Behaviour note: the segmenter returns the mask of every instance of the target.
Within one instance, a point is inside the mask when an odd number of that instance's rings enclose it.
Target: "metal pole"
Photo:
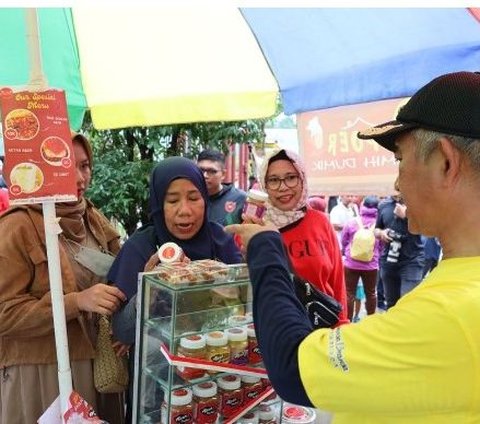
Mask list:
[[[58,240],[59,226],[56,218],[54,202],[43,202],[43,212],[45,232],[51,295],[57,357],[60,400],[62,419],[63,423],[63,414],[68,410],[68,400],[72,390],[72,382],[69,355],[65,310],[64,305],[63,285],[62,283]]]
[[[43,202],[43,214],[45,233],[51,296],[58,368],[58,374],[61,415],[62,422],[64,422],[63,416],[68,407],[68,400],[72,390],[72,382],[69,355],[63,289],[60,264],[58,234],[60,232],[56,217],[54,202]],[[40,46],[37,14],[36,9],[26,9],[25,14],[31,73],[28,87],[29,91],[40,91],[47,89],[47,81],[43,73]]]
[[[28,8],[30,9],[25,9],[25,14],[27,35],[27,39],[30,63],[30,75],[29,88],[33,91],[39,91],[47,88],[47,81],[43,73],[39,37],[37,13],[36,9]]]

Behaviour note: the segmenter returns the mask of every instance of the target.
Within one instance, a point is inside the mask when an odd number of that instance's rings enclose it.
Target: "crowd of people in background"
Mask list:
[[[269,196],[269,204],[266,219],[275,223],[280,230],[292,262],[292,248],[288,244],[288,234],[302,232],[297,228],[302,220],[305,227],[304,215],[309,215],[311,210],[319,211],[330,221],[339,245],[344,275],[344,295],[338,295],[339,300],[346,296],[346,315],[351,322],[360,320],[359,308],[368,315],[378,311],[382,312],[394,306],[400,297],[412,290],[438,263],[441,257],[441,247],[437,238],[411,234],[408,230],[408,220],[404,203],[400,193],[392,188],[391,196],[371,195],[357,195],[345,193],[334,196],[308,193],[305,172],[302,168],[301,161],[294,152],[281,149],[267,155],[257,176],[250,176],[248,187],[266,191]],[[225,158],[223,154],[208,148],[198,156],[198,164],[202,170],[209,188],[210,208],[216,208],[215,221],[225,225],[242,221],[242,211],[245,200],[245,192],[223,181],[225,174]],[[350,255],[350,246],[356,232],[360,227],[358,219],[362,222],[363,227],[371,228],[376,239],[372,259],[366,262],[353,259]],[[266,178],[271,163],[274,170],[282,163],[294,167],[294,174],[299,176],[299,184],[289,188],[287,180],[280,182],[279,193],[269,188]],[[308,226],[310,233],[314,227],[326,235],[326,231],[322,224],[318,223]],[[319,283],[319,288],[331,295],[338,291]],[[237,209],[229,205],[228,196],[233,199]],[[279,199],[283,197],[292,205],[283,205]],[[334,282],[339,280],[330,276],[329,281]]]
[[[386,310],[395,305],[400,297],[412,290],[438,263],[443,252],[437,238],[411,234],[408,230],[408,220],[402,196],[398,190],[393,190],[391,196],[382,196],[370,195],[366,196],[350,195],[329,196],[327,201],[325,196],[313,196],[308,200],[312,208],[318,204],[318,198],[322,199],[325,206],[324,212],[328,215],[331,223],[337,233],[344,261],[349,315],[350,321],[354,317],[353,306],[359,294],[363,301],[362,289],[364,290],[365,312],[369,314]],[[363,226],[373,227],[376,240],[373,258],[368,262],[362,262],[352,259],[350,255],[350,247],[354,234],[360,228],[357,217],[361,218]]]

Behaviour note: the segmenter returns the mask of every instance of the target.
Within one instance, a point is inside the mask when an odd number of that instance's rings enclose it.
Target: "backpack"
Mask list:
[[[350,255],[352,259],[362,262],[370,262],[374,255],[375,241],[376,241],[374,233],[374,225],[366,229],[361,222],[359,218],[358,220],[359,229],[354,234],[350,249]]]

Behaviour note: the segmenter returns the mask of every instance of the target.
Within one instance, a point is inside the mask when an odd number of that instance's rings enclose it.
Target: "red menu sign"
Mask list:
[[[73,154],[70,129],[68,121],[65,94],[63,90],[50,89],[38,92],[22,91],[15,92],[9,88],[2,88],[0,92],[0,108],[2,119],[5,156],[5,165],[3,173],[8,185],[11,204],[40,203],[46,201],[64,202],[77,200],[75,161]]]

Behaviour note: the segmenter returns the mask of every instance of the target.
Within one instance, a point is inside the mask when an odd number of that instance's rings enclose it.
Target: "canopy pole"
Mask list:
[[[47,81],[45,76],[43,73],[40,46],[38,25],[37,12],[35,8],[26,8],[25,13],[27,39],[30,63],[30,70],[31,68],[29,86],[32,91],[40,91],[47,88]]]
[[[64,302],[63,285],[61,275],[58,235],[61,231],[56,217],[55,202],[42,202],[43,214],[50,285],[51,298],[57,357],[59,390],[61,420],[65,423],[64,414],[68,408],[68,402],[72,389],[72,381],[69,356],[68,342]],[[31,72],[28,87],[28,91],[41,91],[47,89],[47,81],[43,73],[38,26],[37,12],[35,8],[25,9],[27,37]]]
[[[55,212],[55,202],[42,202],[48,262],[48,266],[53,317],[55,336],[58,370],[58,376],[62,422],[64,422],[63,414],[67,411],[69,397],[72,391],[72,382],[69,355],[63,288],[60,263],[58,235],[60,231]]]

